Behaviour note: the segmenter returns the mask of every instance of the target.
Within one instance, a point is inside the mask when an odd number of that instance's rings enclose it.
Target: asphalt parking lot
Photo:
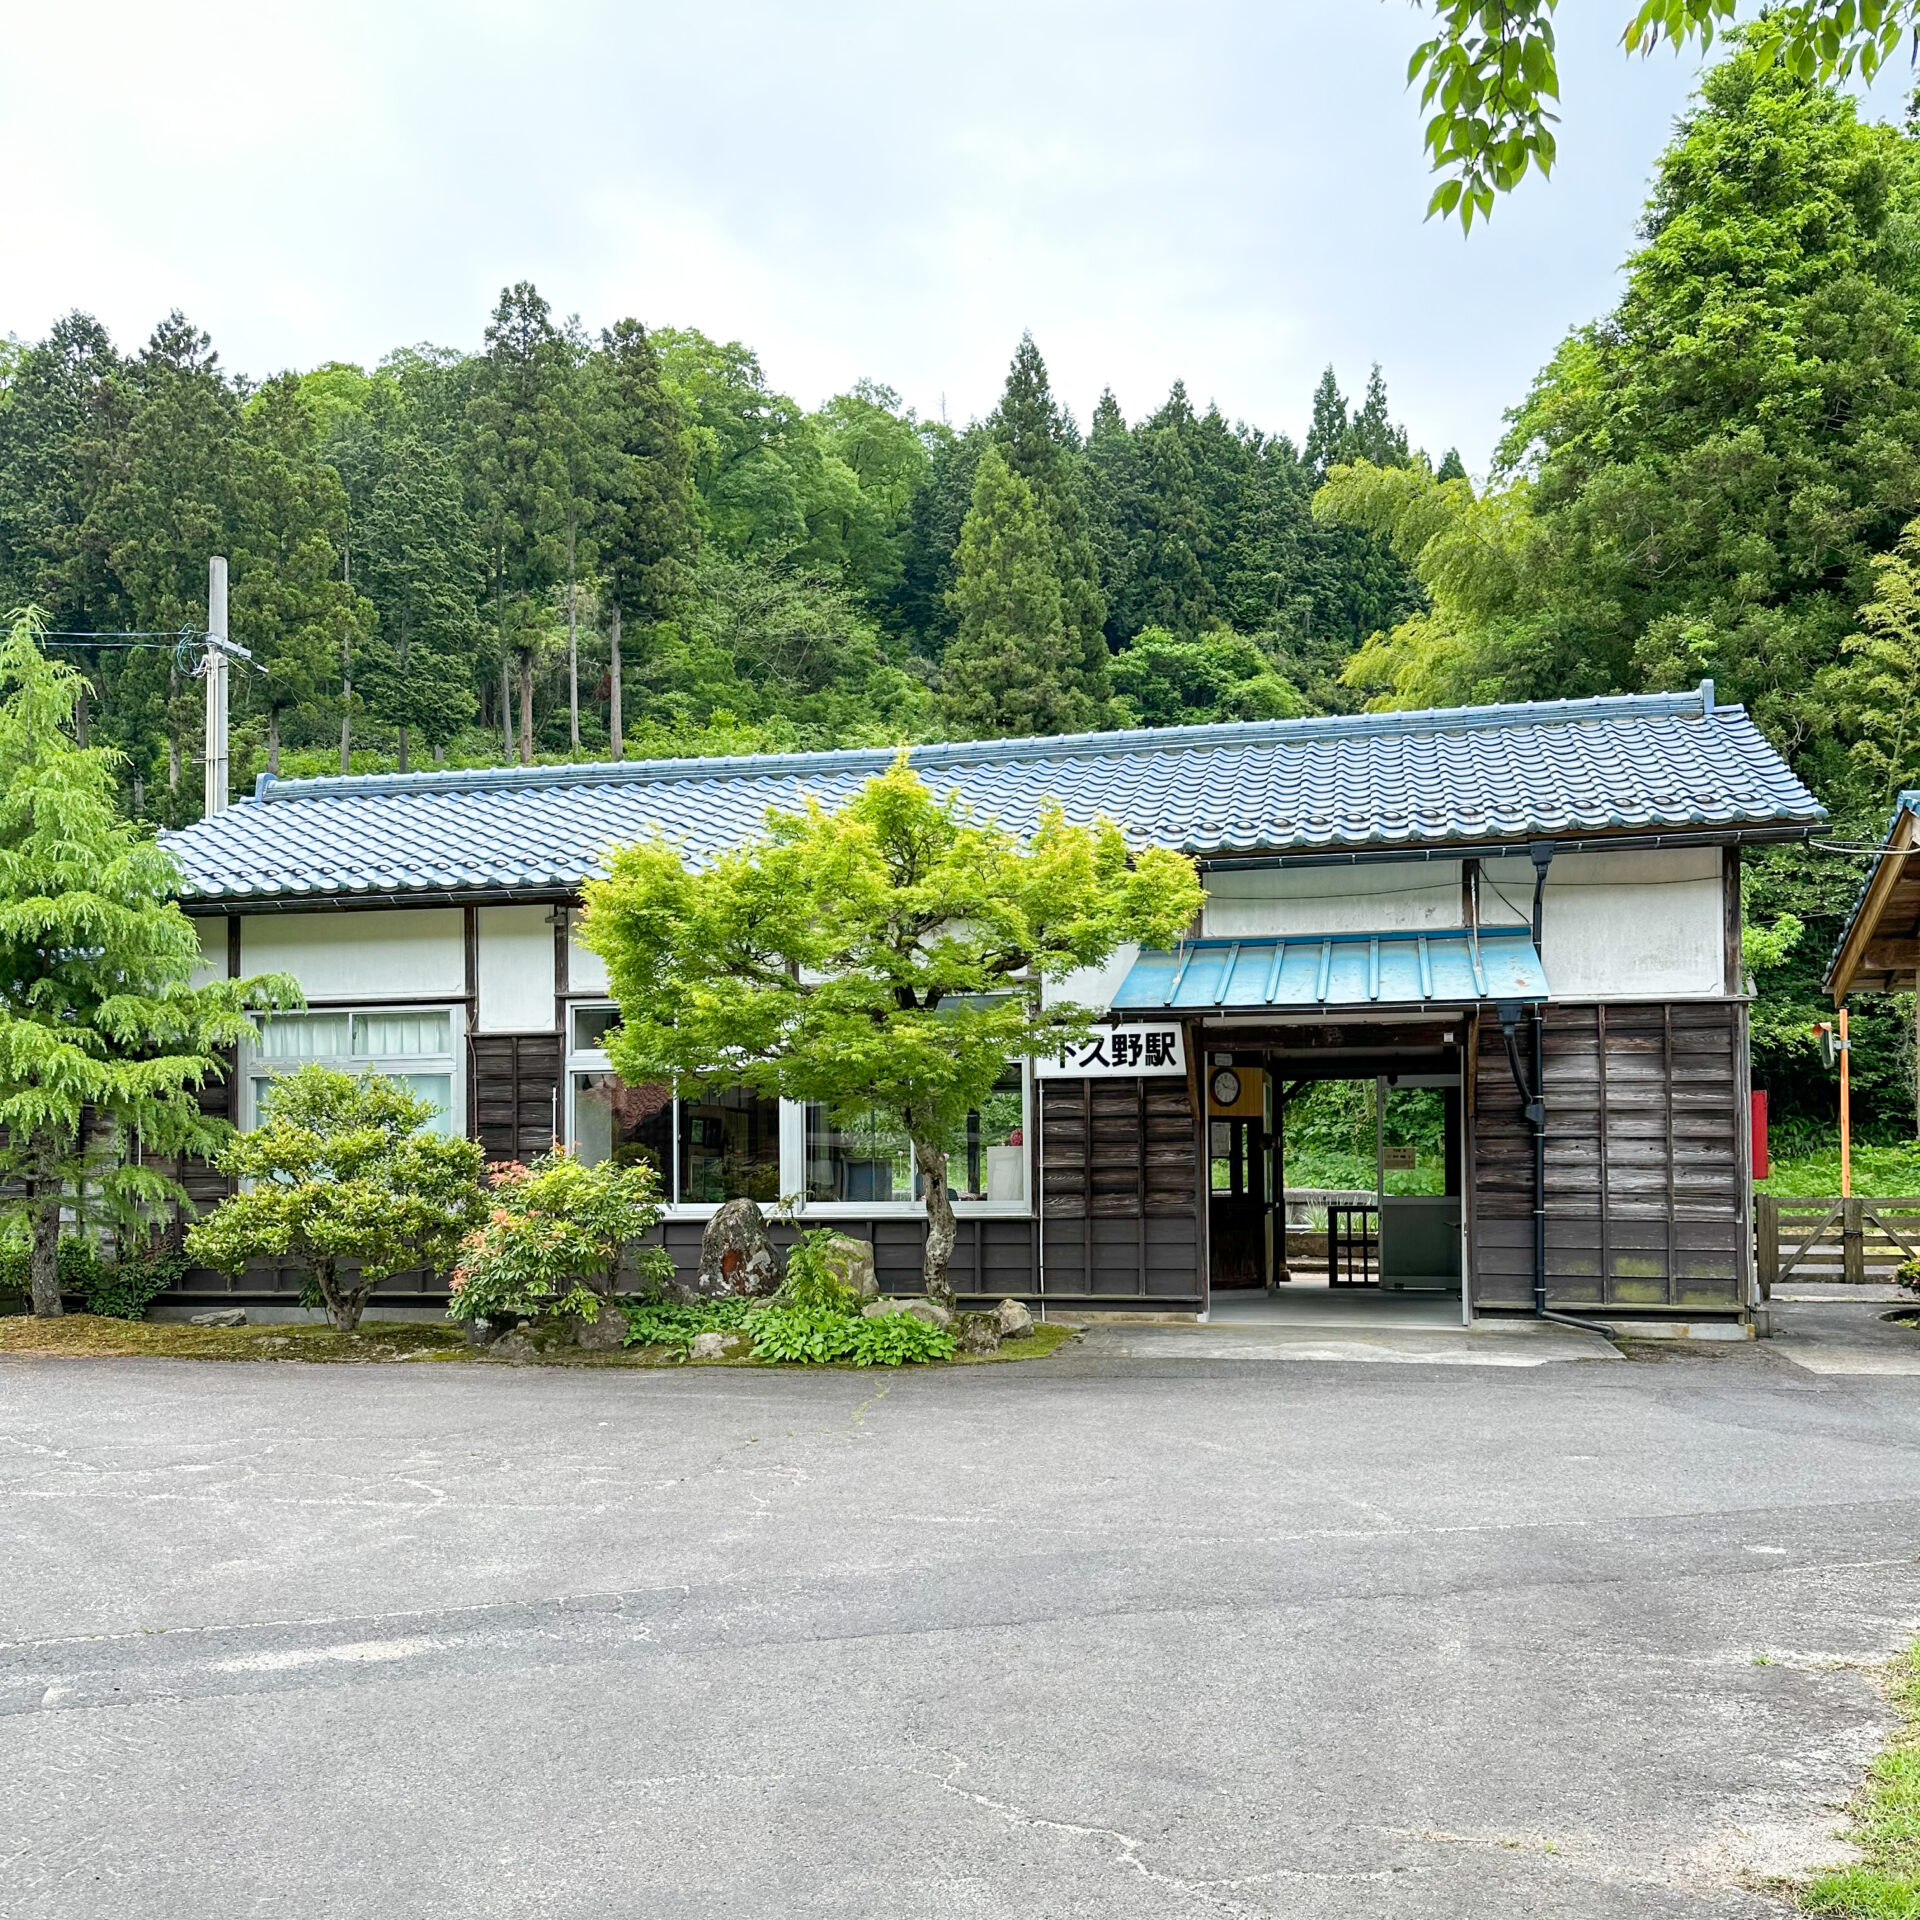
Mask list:
[[[0,1362],[0,1770],[13,1812],[0,1853],[0,1908],[15,1920],[234,1916],[1156,1916],[1750,1915],[1783,1911],[1770,1883],[1836,1853],[1835,1821],[1887,1725],[1872,1669],[1920,1629],[1920,1378],[1809,1369],[1770,1344],[1528,1368],[1141,1355],[1097,1333],[1051,1362],[895,1376],[704,1369],[642,1373],[9,1359]],[[1861,1307],[1795,1309],[1802,1338]]]

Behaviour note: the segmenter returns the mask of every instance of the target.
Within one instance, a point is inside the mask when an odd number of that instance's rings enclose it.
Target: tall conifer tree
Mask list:
[[[1067,630],[1051,532],[1027,480],[1012,470],[997,446],[989,446],[980,460],[971,508],[961,534],[957,580],[951,596],[959,630],[944,662],[945,712],[957,738],[1068,733],[1087,724],[1089,703],[1076,682],[1073,638]]]
[[[1054,402],[1044,361],[1030,334],[1024,334],[1011,364],[1001,403],[986,425],[1008,468],[1028,485],[1052,552],[1052,570],[1059,584],[1063,619],[1069,640],[1073,689],[1089,717],[1100,715],[1110,695],[1105,627],[1106,607],[1089,519],[1081,491],[1080,448],[1071,421]]]
[[[595,364],[605,455],[602,485],[606,506],[599,551],[609,576],[609,735],[615,759],[623,754],[622,627],[626,616],[648,626],[667,618],[688,592],[695,541],[692,459],[681,412],[664,385],[659,355],[640,321],[627,317],[605,332]]]

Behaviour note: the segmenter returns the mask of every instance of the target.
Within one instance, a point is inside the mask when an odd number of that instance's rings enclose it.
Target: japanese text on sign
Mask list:
[[[1105,1075],[1132,1075],[1185,1074],[1186,1068],[1182,1028],[1176,1022],[1163,1025],[1128,1025],[1097,1028],[1087,1041],[1064,1049],[1059,1055],[1038,1059],[1035,1069],[1041,1077],[1095,1077]]]

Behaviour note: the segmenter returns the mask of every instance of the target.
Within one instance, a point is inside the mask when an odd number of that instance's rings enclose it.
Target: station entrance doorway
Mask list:
[[[1470,1058],[1471,1014],[1419,1022],[1210,1023],[1201,1031],[1210,1319],[1316,1319],[1383,1316],[1454,1325],[1463,1318],[1465,1113],[1462,1064]]]

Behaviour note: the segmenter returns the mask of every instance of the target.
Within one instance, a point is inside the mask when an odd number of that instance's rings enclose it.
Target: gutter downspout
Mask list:
[[[1518,1002],[1500,1002],[1496,1008],[1511,1074],[1533,1139],[1533,1310],[1534,1317],[1613,1338],[1614,1330],[1610,1325],[1573,1316],[1548,1308],[1546,1282],[1546,1114],[1544,1100],[1544,1021],[1542,1009],[1536,1004],[1531,1011],[1533,1063],[1533,1080],[1531,1088],[1521,1063],[1517,1034],[1522,1008]],[[1546,863],[1535,856],[1540,885],[1536,889],[1536,924],[1537,928],[1539,891],[1544,885]]]

